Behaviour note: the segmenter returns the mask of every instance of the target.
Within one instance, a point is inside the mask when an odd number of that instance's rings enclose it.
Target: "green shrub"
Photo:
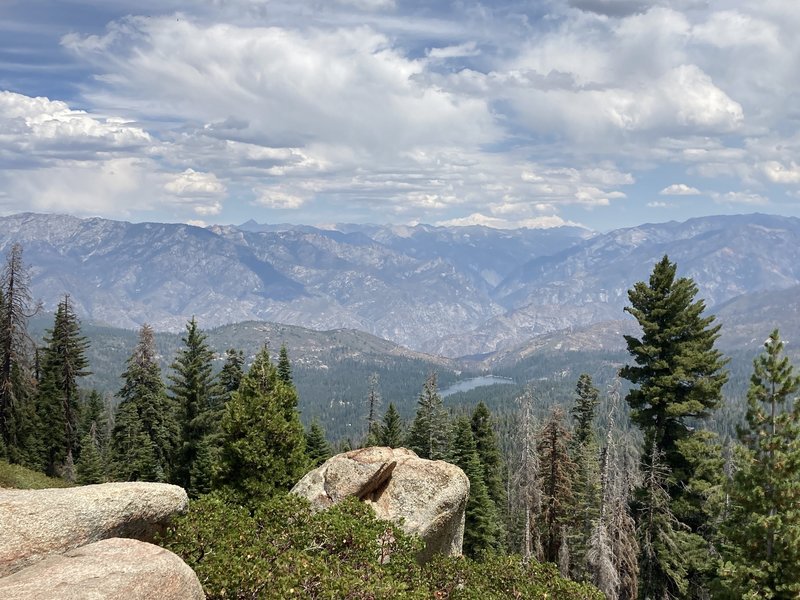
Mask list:
[[[216,493],[192,502],[188,514],[178,519],[166,536],[165,546],[180,555],[196,572],[209,599],[303,598],[336,599],[465,599],[518,598],[601,599],[602,595],[593,588],[560,579],[552,565],[523,566],[518,557],[491,556],[481,563],[461,558],[439,558],[425,566],[418,565],[415,558],[422,545],[420,540],[405,534],[394,525],[376,519],[370,507],[355,500],[346,501],[323,512],[313,514],[306,500],[290,495],[281,495],[265,501],[252,511]]]

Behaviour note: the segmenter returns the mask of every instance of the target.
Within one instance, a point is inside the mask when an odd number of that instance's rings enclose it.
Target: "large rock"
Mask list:
[[[94,543],[68,552],[59,556],[52,556],[13,574],[0,579],[0,598],[7,600],[157,600],[200,600],[205,598],[196,574],[175,554],[157,546],[136,540],[114,538]]]
[[[25,490],[0,489],[0,578],[52,554],[58,554],[105,538],[126,537],[149,541],[168,524],[172,516],[186,511],[188,499],[184,489],[174,485],[139,482],[113,483],[61,489]]]
[[[372,505],[379,518],[395,522],[402,520],[402,528],[408,533],[419,535],[426,544],[419,557],[424,562],[434,554],[461,555],[464,527],[464,513],[469,491],[469,480],[461,469],[447,462],[421,459],[413,451],[403,448],[371,447],[336,455],[314,470],[305,475],[294,487],[292,492],[310,500],[315,509],[324,509],[349,496],[355,496]]]

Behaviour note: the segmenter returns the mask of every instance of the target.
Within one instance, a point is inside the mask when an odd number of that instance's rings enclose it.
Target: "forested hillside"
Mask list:
[[[693,279],[677,276],[677,266],[666,255],[656,262],[648,278],[630,287],[625,310],[639,326],[621,331],[623,350],[603,353],[545,341],[514,363],[508,354],[494,362],[495,372],[515,381],[442,397],[441,389],[465,374],[455,362],[422,355],[353,331],[314,333],[300,328],[252,323],[205,332],[193,317],[178,342],[144,324],[136,333],[100,329],[102,369],[114,364],[113,353],[127,353],[117,384],[103,395],[85,385],[94,368],[90,344],[70,296],[65,294],[38,344],[29,321],[40,309],[30,292],[30,270],[17,243],[7,255],[0,282],[0,456],[7,462],[80,484],[119,480],[169,481],[185,487],[198,501],[167,542],[205,577],[208,594],[224,598],[246,554],[278,552],[265,515],[296,515],[293,549],[311,536],[330,550],[306,575],[287,564],[281,576],[306,585],[326,585],[315,575],[339,560],[354,579],[344,587],[370,580],[381,593],[425,597],[462,582],[494,598],[509,584],[525,596],[592,597],[591,583],[609,598],[794,597],[800,590],[799,470],[800,382],[777,329],[767,333],[759,355],[744,347],[726,356],[719,347],[723,326],[707,310]],[[471,481],[463,548],[470,561],[410,575],[355,558],[370,547],[378,526],[353,505],[317,519],[282,495],[308,470],[335,452],[326,426],[335,424],[339,449],[370,445],[407,446],[423,458],[448,460],[461,467]],[[346,373],[341,399],[327,390],[328,404],[310,407],[303,425],[301,372],[311,396]],[[235,514],[234,532],[260,528],[265,535],[234,550],[216,524],[228,525]],[[414,541],[392,531],[396,565],[413,556]],[[276,573],[267,563],[238,584],[259,588]],[[342,527],[359,529],[351,551],[333,541]],[[503,584],[500,569],[513,579]]]

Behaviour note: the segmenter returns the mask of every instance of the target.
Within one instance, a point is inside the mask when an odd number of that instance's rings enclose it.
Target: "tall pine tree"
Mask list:
[[[168,481],[171,476],[171,466],[178,440],[179,432],[176,407],[167,395],[157,360],[154,334],[151,327],[146,324],[140,328],[138,342],[127,362],[127,368],[123,375],[124,383],[117,395],[122,402],[118,405],[114,431],[112,435],[111,464],[116,478],[127,480],[131,478],[156,481]],[[142,446],[135,451],[140,465],[127,464],[134,445]]]
[[[497,550],[502,546],[503,536],[501,523],[496,505],[489,495],[484,480],[484,474],[473,435],[470,420],[466,417],[461,417],[455,422],[450,461],[461,468],[468,477],[470,484],[469,495],[465,511],[465,521],[463,551],[468,556],[474,557],[490,550]]]
[[[724,529],[728,539],[727,563],[721,572],[732,597],[793,598],[800,596],[800,402],[796,399],[800,386],[800,378],[783,352],[783,344],[776,329],[766,341],[764,353],[755,359],[747,401],[746,426],[739,430],[740,445],[736,462],[738,467],[730,487],[730,511]]]
[[[721,388],[729,376],[724,369],[726,361],[714,346],[719,334],[720,325],[713,325],[714,316],[703,316],[705,305],[702,300],[695,300],[697,286],[690,278],[676,278],[677,266],[665,255],[655,266],[648,283],[638,282],[628,293],[630,305],[624,309],[636,318],[642,330],[642,338],[626,335],[627,348],[635,363],[622,368],[620,375],[634,385],[626,397],[631,409],[631,420],[643,430],[648,451],[654,444],[670,475],[666,485],[672,501],[678,501],[676,517],[697,532],[702,524],[694,518],[703,499],[686,497],[689,484],[696,474],[697,464],[682,451],[680,442],[699,433],[688,421],[707,418],[722,402]]]
[[[31,467],[38,467],[41,450],[37,444],[40,428],[36,420],[36,414],[33,400],[36,380],[32,366],[33,345],[27,331],[28,319],[38,312],[40,305],[33,302],[30,290],[30,277],[28,269],[22,258],[22,246],[15,242],[9,250],[0,278],[0,450],[10,462],[24,464]]]
[[[80,411],[80,400],[77,379],[89,375],[86,353],[88,342],[80,332],[80,323],[67,295],[57,306],[53,328],[47,332],[41,368],[41,379],[37,399],[37,411],[42,429],[42,444],[44,451],[43,468],[49,476],[63,475],[69,481],[74,480],[74,472],[70,472],[69,465],[74,464],[74,455],[78,452],[79,440],[78,430]]]
[[[390,403],[384,416],[382,423],[377,427],[376,445],[381,446],[387,446],[393,448],[398,448],[403,445],[405,437],[402,419],[394,404]]]
[[[213,354],[207,344],[205,335],[199,328],[194,317],[186,324],[186,332],[182,340],[183,344],[172,365],[171,384],[169,388],[173,402],[178,410],[178,421],[180,425],[180,435],[173,463],[172,481],[185,488],[192,495],[211,491],[211,470],[213,449],[215,445],[209,437],[217,435],[221,408],[221,391],[215,383],[212,371]]]

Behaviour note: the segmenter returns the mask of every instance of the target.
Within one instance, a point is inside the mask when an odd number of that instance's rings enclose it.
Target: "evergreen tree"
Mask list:
[[[377,445],[377,441],[379,432],[379,425],[377,421],[377,412],[381,399],[379,388],[379,379],[377,373],[373,373],[369,379],[368,392],[366,400],[367,408],[367,437],[364,445],[367,447]]]
[[[30,278],[28,270],[22,259],[22,246],[15,242],[8,252],[5,265],[0,276],[0,437],[4,456],[11,462],[33,467],[37,466],[40,453],[36,443],[40,427],[37,422],[33,399],[36,380],[30,366],[33,345],[27,331],[27,320],[38,312],[40,305],[34,304],[30,292]]]
[[[599,450],[594,429],[595,410],[599,401],[599,392],[592,383],[591,377],[587,374],[581,374],[576,386],[576,401],[571,411],[574,423],[574,433],[571,445],[571,456],[575,465],[575,478],[573,485],[578,525],[572,536],[572,552],[574,557],[572,575],[575,580],[585,580],[588,575],[587,570],[588,564],[586,559],[589,543],[595,523],[600,516],[601,494]],[[604,536],[607,532],[607,523],[602,523],[598,532],[596,541],[599,545],[605,542]]]
[[[111,478],[117,481],[165,481],[165,471],[166,465],[160,462],[159,449],[155,441],[148,433],[143,426],[135,398],[131,397],[122,401],[117,408],[110,450],[109,467]]]
[[[576,402],[571,411],[575,424],[573,440],[574,444],[578,446],[587,446],[596,443],[594,428],[595,411],[599,401],[599,391],[594,386],[590,375],[584,373],[580,375],[579,379],[576,385],[576,393],[577,397]]]
[[[466,555],[473,557],[492,549],[496,550],[501,547],[503,534],[501,524],[496,505],[489,496],[483,477],[483,470],[473,436],[470,421],[467,417],[461,417],[455,422],[450,462],[460,467],[468,477],[470,484],[469,494],[466,508],[463,550]]]
[[[287,385],[293,385],[292,374],[292,370],[288,355],[288,351],[285,345],[282,345],[280,349],[278,365],[277,367],[280,380]]]
[[[172,481],[185,488],[192,495],[210,488],[211,474],[211,440],[205,439],[216,434],[221,413],[219,389],[215,385],[212,369],[213,354],[207,344],[205,335],[199,329],[193,316],[186,326],[186,334],[182,339],[183,345],[172,365],[173,373],[170,377],[171,385],[169,389],[174,404],[178,410],[178,421],[180,425],[180,437],[173,464]]]
[[[697,532],[701,524],[693,519],[703,498],[684,498],[689,483],[695,476],[696,466],[681,451],[679,443],[695,434],[696,430],[688,424],[688,419],[704,419],[722,403],[721,389],[728,377],[723,368],[726,362],[714,347],[720,327],[712,325],[714,316],[704,317],[705,303],[695,299],[698,286],[689,278],[676,278],[676,265],[665,256],[655,266],[648,283],[638,282],[628,293],[631,305],[624,309],[636,318],[642,330],[641,339],[625,335],[628,350],[636,364],[624,366],[619,375],[634,384],[626,398],[632,410],[631,419],[645,433],[645,448],[655,446],[670,474],[666,487],[672,501],[681,500],[682,505],[677,517]]]
[[[542,512],[541,463],[537,450],[535,436],[535,425],[533,415],[534,392],[532,387],[527,385],[524,393],[516,399],[519,406],[517,420],[518,425],[514,441],[509,481],[509,532],[512,536],[513,546],[519,545],[523,560],[526,564],[533,559],[541,559],[543,555],[540,532],[535,525],[539,520]]]
[[[544,557],[547,562],[558,563],[562,526],[571,525],[570,521],[574,519],[572,483],[574,476],[575,466],[569,455],[568,446],[571,436],[563,422],[563,412],[560,407],[554,407],[542,430],[537,448],[541,466],[540,473],[542,496],[542,514],[540,529],[543,541]]]
[[[384,416],[383,421],[379,426],[375,445],[394,448],[398,448],[402,446],[405,438],[402,421],[398,411],[393,403],[390,403]]]
[[[764,353],[755,359],[747,400],[746,427],[739,429],[738,469],[730,487],[730,510],[725,529],[729,542],[727,554],[728,561],[723,569],[723,578],[733,597],[794,598],[800,596],[800,404],[796,397],[800,381],[787,357],[782,355],[783,344],[776,329],[766,341]]]
[[[233,393],[222,418],[221,451],[216,470],[216,482],[232,491],[244,501],[253,501],[290,488],[305,472],[307,465],[304,430],[297,411],[297,395],[294,387],[281,379],[276,368],[270,361],[268,352],[265,347],[259,352],[237,391]]]
[[[446,458],[448,454],[449,434],[449,426],[448,417],[437,389],[437,378],[436,373],[431,373],[426,380],[418,400],[418,408],[408,436],[408,445],[419,457],[432,460],[441,460]]]
[[[318,467],[332,456],[332,451],[329,443],[322,428],[316,419],[313,419],[310,428],[306,433],[306,454],[312,467]]]
[[[96,426],[94,424],[89,432],[82,437],[81,442],[81,453],[76,465],[76,479],[77,483],[82,485],[102,483],[104,480],[104,468],[102,456],[98,443]]]
[[[178,440],[179,430],[174,403],[168,398],[156,357],[154,335],[151,327],[145,323],[140,329],[138,342],[127,362],[127,368],[123,375],[124,383],[117,395],[121,401],[118,407],[115,426],[112,436],[111,467],[115,477],[130,481],[132,476],[142,480],[165,481],[170,480],[172,459]],[[125,464],[129,460],[127,456],[134,444],[142,445],[141,451],[134,451],[140,464],[132,465]]]
[[[78,429],[80,410],[80,401],[77,379],[90,374],[86,354],[89,342],[80,333],[80,322],[70,303],[68,295],[57,306],[53,328],[47,332],[41,370],[41,381],[37,401],[37,409],[43,434],[44,461],[43,468],[50,477],[64,474],[64,466],[74,461],[73,455],[78,449]]]
[[[244,374],[244,355],[243,351],[231,348],[226,351],[226,360],[218,376],[218,382],[221,389],[223,405],[230,397],[230,394],[238,389]]]
[[[498,444],[494,429],[494,424],[492,416],[487,406],[481,400],[471,415],[471,426],[474,439],[483,472],[483,477],[490,497],[499,511],[504,511],[507,503],[507,494],[505,476],[505,465]]]

